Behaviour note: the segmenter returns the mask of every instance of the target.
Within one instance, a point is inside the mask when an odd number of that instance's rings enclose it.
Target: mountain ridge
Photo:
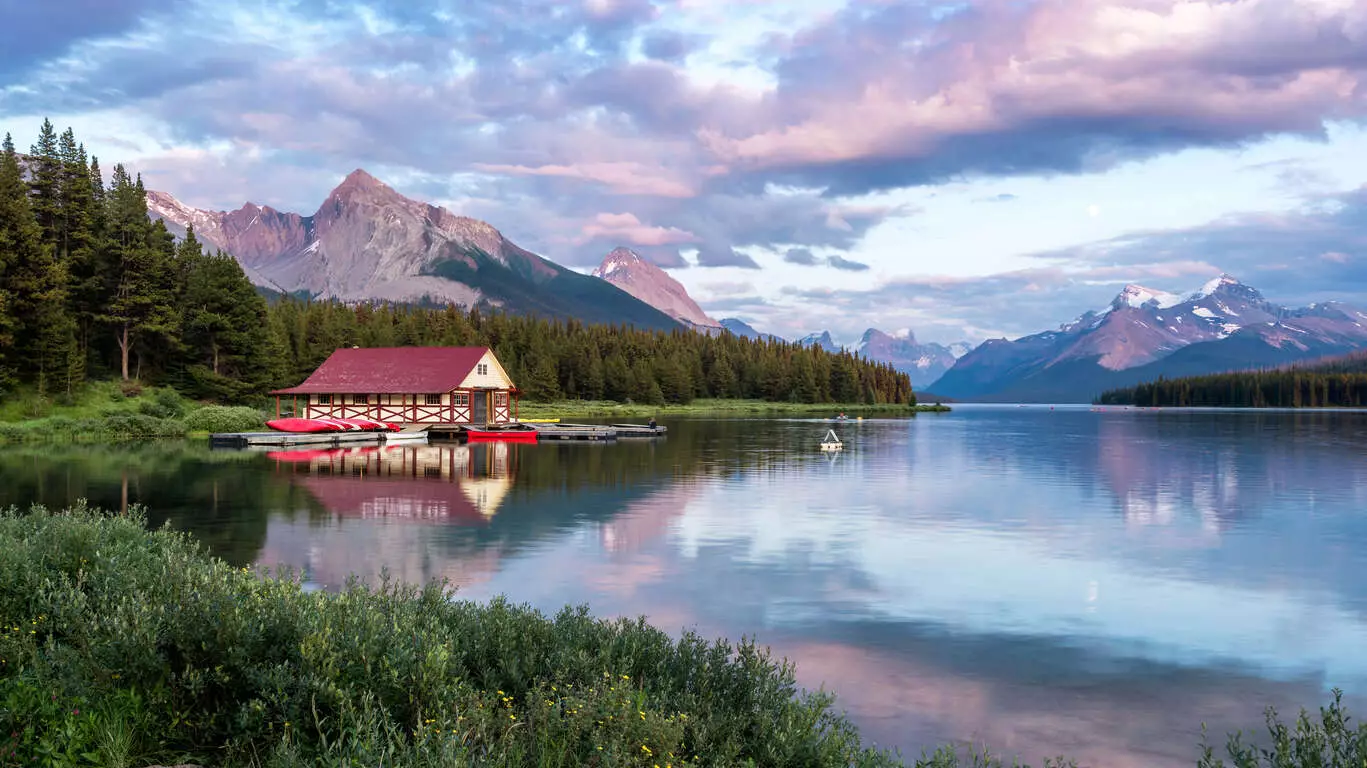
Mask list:
[[[684,286],[658,266],[644,259],[633,250],[619,246],[608,253],[600,264],[591,274],[595,277],[606,281],[670,316],[678,321],[701,331],[713,333],[720,332],[722,325],[707,315],[690,296]]]
[[[1088,402],[1100,391],[1163,376],[1196,374],[1293,361],[1307,357],[1344,352],[1367,346],[1367,313],[1334,302],[1295,309],[1279,306],[1265,299],[1259,291],[1224,273],[1188,294],[1175,294],[1128,284],[1103,311],[1089,311],[1056,329],[1009,340],[993,338],[959,359],[942,377],[928,385],[937,393],[959,400]]]
[[[480,306],[602,323],[623,323],[667,331],[680,325],[667,314],[611,284],[570,270],[514,244],[488,222],[455,214],[444,208],[406,197],[359,167],[347,175],[328,195],[312,215],[285,212],[248,202],[234,211],[212,211],[190,207],[164,191],[147,191],[148,216],[163,221],[179,237],[192,225],[199,239],[234,256],[255,285],[282,293],[345,301],[437,302],[472,307]]]

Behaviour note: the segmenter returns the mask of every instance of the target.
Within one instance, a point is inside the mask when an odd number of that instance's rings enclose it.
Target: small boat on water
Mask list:
[[[494,441],[528,443],[535,443],[538,439],[538,433],[535,428],[521,424],[504,425],[487,425],[481,428],[467,428],[464,433],[469,441],[478,442]]]
[[[821,451],[838,451],[843,449],[843,443],[833,430],[829,430],[827,434],[820,444]]]

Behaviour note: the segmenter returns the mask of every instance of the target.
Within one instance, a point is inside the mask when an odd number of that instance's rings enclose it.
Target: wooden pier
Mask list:
[[[283,447],[329,447],[423,441],[427,439],[426,431],[417,432],[406,430],[399,432],[342,432],[320,433],[255,432],[241,433],[216,433],[210,435],[210,447],[238,448],[256,446]]]
[[[467,425],[451,424],[409,424],[400,432],[339,432],[317,433],[258,432],[240,433],[217,433],[210,436],[211,447],[239,447],[260,446],[283,447],[328,447],[396,442],[423,441],[430,439],[463,440]],[[623,438],[656,438],[665,436],[668,427],[631,424],[614,424],[608,425],[522,422],[536,431],[538,440],[612,441]]]

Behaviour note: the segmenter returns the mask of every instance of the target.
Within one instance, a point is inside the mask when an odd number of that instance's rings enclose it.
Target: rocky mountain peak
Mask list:
[[[591,274],[610,283],[676,319],[693,326],[711,330],[721,328],[720,324],[708,316],[688,294],[685,288],[664,270],[625,247],[615,247]]]
[[[1183,300],[1181,296],[1135,284],[1127,284],[1112,302],[1112,309],[1120,309],[1125,307],[1136,308],[1151,306],[1162,309],[1174,306]]]

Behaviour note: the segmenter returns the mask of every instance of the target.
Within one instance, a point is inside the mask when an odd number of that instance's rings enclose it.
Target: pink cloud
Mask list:
[[[704,124],[695,135],[722,164],[751,169],[858,161],[876,158],[929,158],[953,139],[1009,132],[1059,120],[1124,132],[1142,140],[1142,132],[1185,131],[1230,141],[1276,131],[1318,131],[1322,120],[1362,115],[1367,109],[1359,51],[1367,39],[1367,6],[1309,0],[1131,0],[1043,0],[1023,10],[1008,0],[976,0],[969,10],[938,24],[908,29],[905,38],[853,22],[815,27],[795,34],[778,47],[793,61],[807,56],[826,65],[825,81],[815,85],[793,78],[770,95],[786,118],[754,131],[735,131]]]
[[[693,197],[695,190],[688,184],[660,175],[660,169],[633,162],[591,162],[566,165],[551,164],[538,166],[499,164],[474,164],[475,169],[490,173],[571,178],[602,183],[614,191],[622,194],[643,195],[679,198]]]
[[[690,232],[673,227],[652,226],[643,223],[632,213],[599,213],[592,221],[581,228],[580,242],[587,242],[594,239],[602,239],[642,246],[657,246],[698,241],[697,236]]]

